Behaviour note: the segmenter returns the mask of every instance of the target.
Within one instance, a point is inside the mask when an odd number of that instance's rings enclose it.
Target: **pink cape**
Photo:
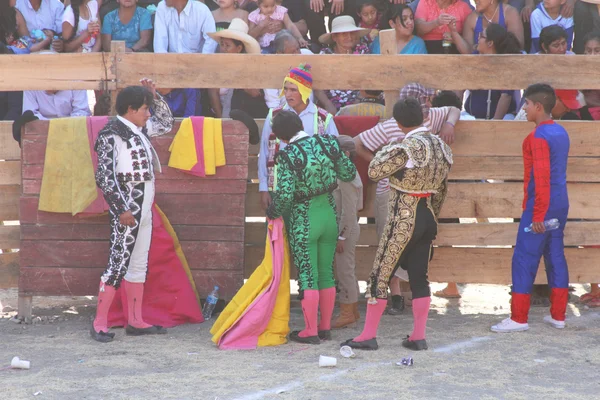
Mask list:
[[[283,222],[281,218],[270,222],[274,229],[266,229],[272,253],[272,278],[265,289],[250,303],[242,314],[220,337],[217,344],[220,349],[234,349],[239,350],[254,349],[258,346],[259,338],[264,332],[267,336],[265,344],[269,346],[269,342],[278,337],[282,328],[287,331],[287,320],[281,319],[279,315],[274,316],[273,311],[277,300],[283,273],[284,261],[285,240],[283,230]],[[243,297],[246,292],[243,287],[229,305],[248,300],[237,296]],[[265,332],[272,318],[278,318],[271,327],[275,328],[278,324],[279,330],[275,329],[271,332]],[[247,284],[256,283],[251,276]],[[289,319],[289,298],[286,298],[288,305],[287,311]],[[228,308],[222,313],[222,317],[226,316]]]
[[[196,295],[181,261],[176,252],[173,237],[169,234],[155,204],[152,210],[153,214],[152,243],[150,248],[147,279],[144,285],[143,311],[143,318],[146,323],[166,327],[171,327],[186,323],[199,323],[204,321]],[[126,326],[128,315],[126,306],[127,302],[126,294],[122,287],[118,290],[109,312],[108,322],[109,326]]]

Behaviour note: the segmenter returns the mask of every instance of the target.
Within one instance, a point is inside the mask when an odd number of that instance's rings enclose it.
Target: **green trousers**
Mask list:
[[[298,271],[300,291],[309,290],[320,290],[335,287],[333,264],[338,235],[338,228],[335,210],[335,203],[331,194],[324,194],[305,201],[296,203],[286,221],[287,232],[294,263]]]

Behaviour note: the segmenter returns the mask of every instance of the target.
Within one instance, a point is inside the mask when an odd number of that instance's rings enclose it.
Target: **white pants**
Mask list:
[[[121,187],[127,199],[128,206],[134,217],[136,223],[132,228],[120,224],[118,215],[111,213],[111,221],[110,254],[107,268],[101,278],[102,282],[118,288],[123,278],[132,283],[144,283],[146,279],[149,252],[151,243],[152,229],[152,206],[154,202],[155,186],[153,181],[146,182],[130,182]]]

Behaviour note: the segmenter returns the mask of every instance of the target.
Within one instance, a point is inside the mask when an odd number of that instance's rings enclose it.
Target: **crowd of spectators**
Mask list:
[[[598,0],[289,0],[73,0],[0,0],[0,53],[21,55],[36,52],[90,52],[109,51],[113,40],[125,41],[126,52],[184,53],[349,54],[380,54],[379,30],[395,29],[398,54],[597,54],[600,46],[600,20]],[[270,109],[284,104],[278,88],[205,90],[200,88],[172,89],[164,88],[160,91],[172,107],[176,117],[196,115],[227,117],[231,109],[241,108],[256,118],[264,118]],[[461,94],[465,113],[479,119],[517,119],[521,102],[518,90],[472,90]],[[348,113],[348,107],[364,103],[383,103],[383,93],[337,89],[314,92],[313,102],[333,114]],[[30,95],[25,103],[23,93],[3,91],[0,95],[0,120],[13,120],[32,107]],[[600,96],[597,91],[584,91],[579,97],[580,110],[569,113],[584,119],[600,118]],[[52,115],[64,115],[62,102],[69,98],[83,99],[83,94],[70,95],[52,92],[38,92],[35,97],[44,104],[58,104]],[[93,113],[102,115],[109,110],[98,105]],[[106,94],[96,92],[96,100],[107,99]]]

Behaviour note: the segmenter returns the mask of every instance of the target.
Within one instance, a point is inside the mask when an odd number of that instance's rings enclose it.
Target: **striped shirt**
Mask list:
[[[372,152],[375,153],[382,147],[393,141],[402,141],[406,135],[399,127],[395,119],[391,118],[362,133],[358,136],[364,146]],[[439,108],[431,108],[429,111],[429,117],[422,125],[427,128],[434,134],[438,134],[446,121],[450,112],[453,107],[443,107]],[[377,184],[376,194],[382,194],[390,190],[389,179],[383,179]]]

